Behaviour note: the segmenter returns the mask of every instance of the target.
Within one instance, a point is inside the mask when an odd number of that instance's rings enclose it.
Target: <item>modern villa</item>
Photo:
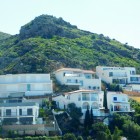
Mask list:
[[[108,106],[108,110],[109,109],[111,114],[116,113],[114,112],[121,113],[128,113],[133,112],[135,111],[131,109],[130,106],[130,102],[127,100],[129,100],[128,95],[124,94],[120,92],[108,92],[107,95],[107,99],[108,103],[107,101]]]
[[[63,68],[61,69],[57,69],[59,70],[55,71],[55,75],[58,82],[62,85],[75,86],[79,87],[79,89],[83,89],[96,90],[101,90],[101,79],[96,76],[96,73],[90,70],[84,70],[72,68]]]
[[[15,103],[0,103],[0,122],[3,124],[36,124],[36,119],[38,118],[39,112],[39,104],[32,102],[22,102],[18,103],[19,102]]]
[[[13,93],[23,94],[23,92],[25,96],[37,96],[49,94],[53,93],[52,82],[52,80],[50,78],[50,74],[8,74],[6,75],[0,75],[0,97],[7,97]]]
[[[102,80],[106,82],[107,83],[111,83],[109,84],[115,83],[120,85],[123,86],[127,84],[140,84],[140,75],[137,75],[136,73],[136,69],[133,67],[113,67],[101,66],[97,66],[96,68],[96,72],[97,74],[101,79]]]
[[[77,107],[81,107],[83,114],[84,114],[83,117],[84,118],[85,113],[88,107],[89,110],[92,109],[94,116],[102,116],[104,115],[102,111],[104,109],[103,104],[103,91],[87,90],[78,90],[76,91],[75,91],[64,93],[64,97],[63,95],[55,97],[53,97],[53,100],[56,101],[57,106],[62,109],[67,108],[68,104],[73,103],[75,103]]]

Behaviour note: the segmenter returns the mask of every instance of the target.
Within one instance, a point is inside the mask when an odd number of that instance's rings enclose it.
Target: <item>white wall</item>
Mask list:
[[[3,94],[7,92],[7,94],[6,95],[11,92],[11,93],[16,92],[27,92],[28,90],[28,85],[30,85],[30,94],[27,95],[43,95],[47,93],[51,93],[53,92],[52,81],[51,79],[50,81],[50,74],[17,74],[13,75],[9,74],[11,75],[1,75],[0,78],[0,97],[1,97],[5,96]],[[38,92],[39,91],[41,92]]]
[[[68,70],[63,70],[59,71],[59,70],[55,72],[55,75],[58,82],[63,85],[73,85],[77,86],[75,85],[79,86],[79,89],[89,89],[89,85],[90,86],[92,90],[94,86],[95,87],[99,87],[99,90],[101,90],[101,79],[96,79],[92,78],[92,74],[88,73],[90,74],[86,73],[82,73],[82,69],[81,72],[79,69],[79,73],[77,70],[76,72],[71,70],[72,71]],[[87,76],[85,75],[89,75],[90,77],[89,79],[85,77]],[[81,82],[82,80],[83,84],[82,86]],[[74,76],[70,75],[72,74],[76,76]],[[70,82],[66,82],[69,80],[70,80]],[[65,77],[64,75],[65,72]]]

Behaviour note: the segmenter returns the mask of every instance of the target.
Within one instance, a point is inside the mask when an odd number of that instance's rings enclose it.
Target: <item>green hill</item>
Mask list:
[[[61,18],[57,18],[52,16],[46,15],[42,15],[37,17],[33,20],[27,24],[21,27],[20,34],[11,37],[5,40],[0,40],[0,74],[11,73],[42,73],[51,72],[61,67],[68,67],[88,69],[94,69],[97,65],[118,66],[132,66],[136,67],[138,72],[140,72],[140,50],[126,44],[122,44],[114,39],[112,40],[108,37],[101,34],[100,35],[86,31],[81,30],[77,28],[77,26],[72,25]]]
[[[10,37],[11,35],[6,33],[0,32],[0,40],[6,39]]]

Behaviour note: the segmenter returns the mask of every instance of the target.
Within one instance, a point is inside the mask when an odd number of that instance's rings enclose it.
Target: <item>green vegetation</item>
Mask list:
[[[0,40],[3,40],[8,38],[12,35],[6,33],[0,32]]]
[[[52,16],[44,15],[40,15],[42,16],[37,17],[26,25],[21,27],[20,34],[11,37],[0,41],[0,74],[13,73],[44,73],[51,72],[59,68],[64,67],[68,67],[88,69],[94,69],[97,65],[118,66],[132,66],[136,67],[138,72],[140,73],[140,64],[139,66],[140,60],[140,50],[127,45],[128,44],[122,44],[114,39],[112,40],[108,37],[101,34],[100,35],[78,29],[77,27],[65,21],[61,18],[57,18]]]

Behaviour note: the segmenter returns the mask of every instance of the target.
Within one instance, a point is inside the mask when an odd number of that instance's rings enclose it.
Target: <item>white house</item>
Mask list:
[[[96,76],[96,73],[90,70],[84,70],[72,68],[63,68],[61,69],[57,69],[59,70],[55,71],[55,75],[58,82],[62,85],[74,86],[78,86],[80,90],[81,89],[97,90],[101,90],[101,79]]]
[[[1,123],[6,124],[10,124],[8,123],[13,124],[36,124],[36,118],[38,118],[39,112],[39,104],[32,102],[22,102],[18,103],[19,102],[15,103],[0,103],[0,119]]]
[[[50,94],[53,92],[52,84],[52,80],[50,78],[50,74],[8,74],[6,75],[0,75],[0,97],[7,97],[11,94],[14,93],[25,94],[25,96],[36,96]]]
[[[129,100],[128,95],[124,94],[120,92],[116,93],[118,92],[108,92],[107,95],[107,99],[108,109],[109,109],[111,114],[116,112],[119,113],[124,113],[133,112],[133,110],[131,110],[130,106],[130,102],[127,100]]]
[[[136,75],[136,69],[133,67],[113,67],[101,66],[97,66],[96,68],[96,72],[99,77],[104,81],[111,84],[114,83],[115,83],[119,84],[123,86],[127,84],[140,84],[140,75]]]
[[[103,102],[103,91],[87,90],[78,90],[76,91],[75,91],[64,93],[65,94],[60,96],[54,97],[53,96],[53,100],[56,101],[58,107],[62,109],[67,108],[67,105],[70,103],[75,103],[77,107],[81,107],[83,114],[85,114],[85,113],[87,109],[87,108],[92,109],[94,117],[95,116],[104,116],[103,109],[104,111]],[[84,118],[84,115],[83,116]]]

